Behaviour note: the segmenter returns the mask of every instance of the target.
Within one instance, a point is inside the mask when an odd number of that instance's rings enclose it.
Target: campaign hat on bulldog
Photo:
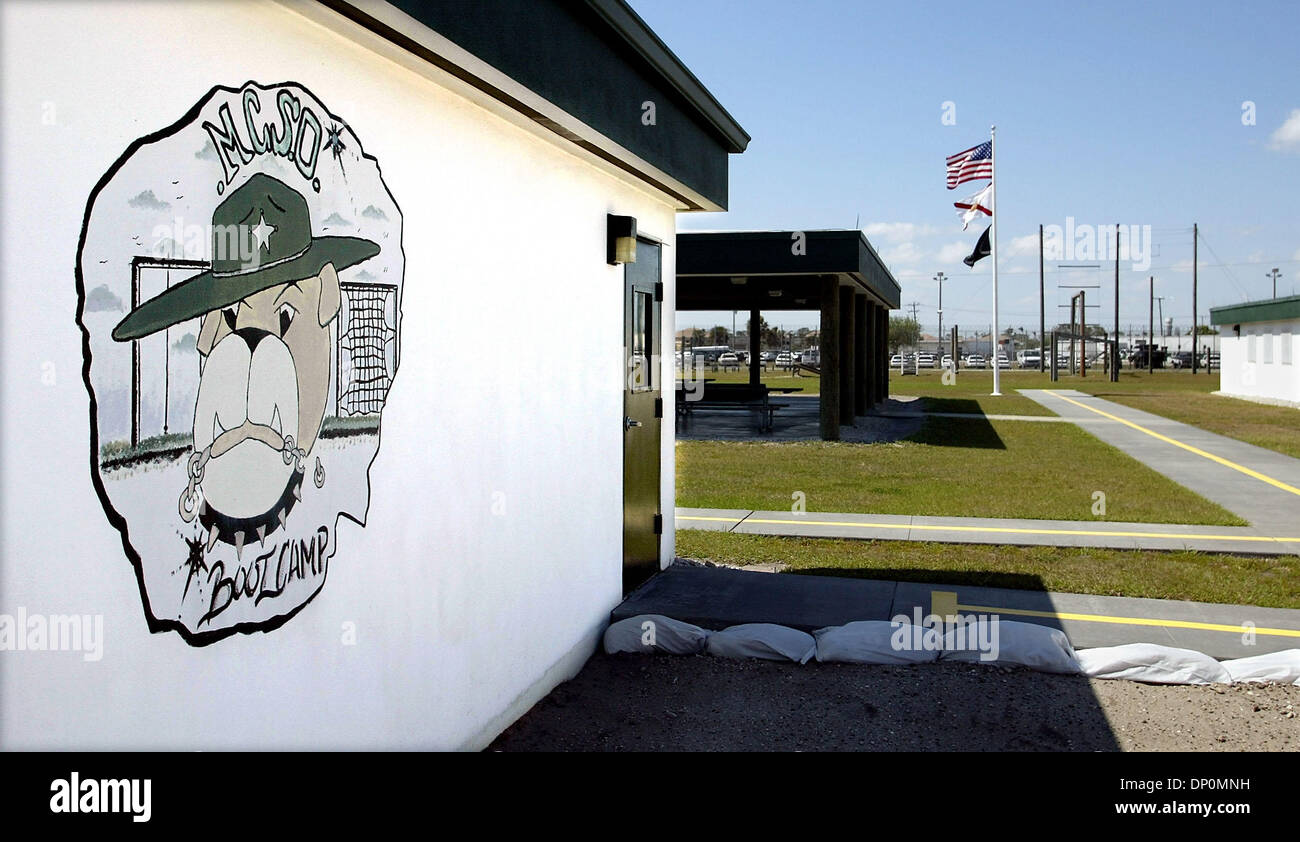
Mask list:
[[[147,301],[129,313],[113,330],[113,340],[122,341],[137,339],[235,303],[255,293],[279,285],[316,276],[327,263],[339,271],[379,254],[379,245],[365,238],[332,236],[312,238],[309,208],[303,196],[281,181],[259,172],[230,194],[214,209],[211,269],[187,279]],[[243,245],[252,242],[252,256],[245,252]]]

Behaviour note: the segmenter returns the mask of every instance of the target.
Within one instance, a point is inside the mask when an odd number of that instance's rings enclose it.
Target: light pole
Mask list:
[[[1271,277],[1273,282],[1272,293],[1273,298],[1277,298],[1277,279],[1281,276],[1278,268],[1273,268],[1270,273],[1266,273],[1266,277]]]
[[[943,331],[943,323],[942,318],[943,314],[942,303],[942,292],[945,275],[943,272],[939,272],[933,277],[938,283],[938,305],[937,309],[938,323],[938,329],[937,333],[940,343],[942,343]]]

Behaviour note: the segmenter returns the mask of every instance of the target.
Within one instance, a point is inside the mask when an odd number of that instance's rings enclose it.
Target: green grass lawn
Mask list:
[[[896,369],[891,371],[889,384],[891,397],[916,396],[926,399],[926,409],[931,411],[1044,416],[1053,415],[1052,411],[1032,400],[1017,393],[1018,388],[1050,388],[1050,379],[1035,371],[1005,370],[1000,373],[1001,396],[991,397],[992,370],[960,370],[950,384],[943,383],[942,371],[923,369],[916,375],[900,375]]]
[[[794,372],[786,369],[773,369],[760,373],[761,382],[773,389],[789,388],[802,390],[802,394],[819,395],[820,377],[803,371],[796,376]],[[747,367],[726,371],[722,370],[714,371],[706,366],[699,375],[706,379],[721,383],[749,383],[749,374]],[[682,372],[678,372],[679,378]]]
[[[676,444],[678,507],[789,510],[794,492],[804,492],[808,511],[1240,525],[1244,523],[1227,511],[1167,479],[1071,424],[931,418],[917,435],[898,443],[858,444],[831,442],[750,442],[680,441]],[[1106,515],[1098,518],[1091,513],[1094,490],[1106,493]]]
[[[953,385],[944,385],[938,372],[923,370],[917,377],[891,374],[890,386],[892,395],[916,395],[926,398],[926,407],[933,411],[979,411],[989,414],[1051,415],[1049,410],[1015,392],[1018,388],[1073,389],[1298,458],[1300,458],[1300,410],[1262,404],[1210,394],[1219,388],[1219,375],[1187,370],[1158,370],[1153,373],[1123,369],[1118,383],[1111,383],[1104,375],[1083,377],[1062,374],[1055,384],[1047,374],[1012,369],[1001,373],[1001,397],[991,397],[992,371],[960,371]]]
[[[1028,589],[1121,596],[1174,599],[1300,609],[1300,557],[1264,558],[1182,552],[1159,552],[1047,547],[1026,547],[774,537],[678,529],[676,551],[679,556],[735,565],[779,562],[795,573]]]

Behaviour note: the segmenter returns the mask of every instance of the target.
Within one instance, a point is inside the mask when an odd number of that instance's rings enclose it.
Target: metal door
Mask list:
[[[660,475],[662,407],[660,344],[662,286],[660,282],[660,245],[638,239],[636,262],[625,265],[625,314],[624,337],[625,380],[624,399],[624,534],[623,551],[624,591],[629,591],[659,570],[659,538],[662,531],[662,513],[660,503]]]

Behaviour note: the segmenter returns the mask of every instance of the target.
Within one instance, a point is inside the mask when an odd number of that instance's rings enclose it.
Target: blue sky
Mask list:
[[[730,212],[679,215],[679,230],[852,228],[859,223],[902,284],[904,305],[916,300],[923,327],[935,329],[936,272],[944,271],[944,324],[988,325],[991,306],[991,260],[983,260],[972,270],[961,264],[984,226],[976,222],[964,233],[951,203],[975,193],[984,182],[944,188],[943,158],[987,139],[990,123],[998,125],[999,273],[1001,323],[1037,327],[1037,225],[1092,225],[1113,232],[1114,223],[1152,227],[1150,269],[1121,265],[1121,327],[1147,320],[1147,276],[1154,275],[1165,313],[1186,327],[1191,319],[1192,222],[1200,224],[1200,317],[1205,321],[1210,306],[1270,296],[1272,284],[1264,273],[1280,268],[1279,295],[1300,292],[1300,3],[909,3],[631,0],[633,7],[754,137],[746,153],[731,158]],[[1046,276],[1048,321],[1069,295],[1056,284],[1100,283],[1106,325],[1110,322],[1114,269],[1059,271],[1049,257]],[[717,321],[730,325],[730,315],[681,314],[678,326]],[[772,314],[770,321],[813,326],[817,318]],[[943,125],[944,102],[954,103],[956,125]]]

